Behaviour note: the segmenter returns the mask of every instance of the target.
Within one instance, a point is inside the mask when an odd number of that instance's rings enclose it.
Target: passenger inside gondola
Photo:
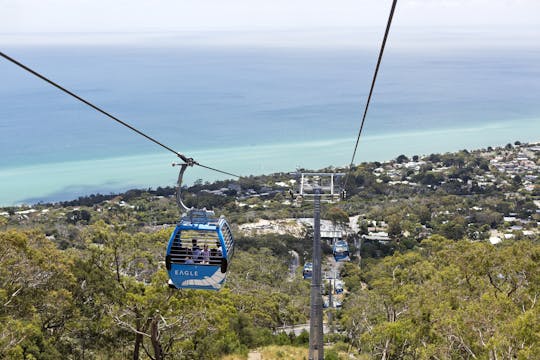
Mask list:
[[[190,251],[191,250],[187,248],[182,246],[182,242],[180,236],[177,235],[174,240],[174,242],[172,246],[171,253],[177,263],[184,263],[185,260]]]
[[[222,253],[221,246],[219,242],[216,242],[216,248],[212,248],[210,251],[210,264],[214,265],[218,265],[222,263]]]
[[[210,252],[207,244],[205,244],[201,253],[202,261],[203,264],[209,264],[210,260]]]
[[[198,245],[197,239],[193,238],[192,241],[192,251],[191,249],[192,257],[194,263],[200,263],[201,261],[201,250],[199,246]]]
[[[191,251],[187,248],[180,247],[178,253],[178,260],[181,262],[185,260],[188,256],[190,252]]]

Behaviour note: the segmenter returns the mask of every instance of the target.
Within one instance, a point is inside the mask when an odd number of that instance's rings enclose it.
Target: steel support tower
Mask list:
[[[321,199],[320,188],[314,189],[314,224],[313,247],[313,267],[311,287],[310,302],[311,306],[310,317],[309,360],[324,360],[323,322],[321,274],[321,246],[320,225]]]
[[[342,196],[341,192],[337,190],[336,183],[346,174],[340,173],[301,173],[300,187],[298,195],[300,200],[304,199],[308,199],[314,202],[313,249],[313,253],[312,257],[313,267],[310,298],[310,317],[309,360],[324,360],[323,320],[322,291],[322,276],[321,235],[320,216],[321,218],[321,202],[333,202],[337,200]]]

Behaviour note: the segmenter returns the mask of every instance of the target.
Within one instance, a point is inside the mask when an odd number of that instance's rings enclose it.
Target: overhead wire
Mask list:
[[[374,89],[385,48],[391,26],[395,10],[397,4],[397,0],[393,0],[393,1],[388,19],[384,36],[381,45],[376,66],[372,80],[370,89],[363,114],[361,123],[354,148],[351,160],[349,167],[349,171],[346,177],[345,182],[345,188],[347,187],[349,176],[352,171],[360,139],[364,126]]]
[[[0,51],[0,56],[53,86],[113,120],[126,127],[161,147],[178,156],[181,160],[190,165],[195,165],[213,171],[239,178],[239,175],[201,164],[193,159],[186,156],[139,130],[133,126],[121,120],[115,116],[97,106],[39,73],[4,53]],[[369,93],[358,134],[356,140],[348,172],[345,181],[345,189],[347,186],[348,182],[354,163],[360,139],[364,126],[379,70],[394,14],[397,3],[397,0],[393,0],[385,32],[381,46]]]
[[[191,166],[195,165],[201,167],[217,172],[231,176],[240,178],[241,176],[215,168],[203,165],[193,159],[188,157],[181,153],[162,143],[131,125],[90,102],[71,91],[65,88],[41,74],[4,53],[0,51],[0,56],[18,66],[37,77],[62,91],[111,119],[135,132],[150,141],[165,149],[179,157],[184,162]]]

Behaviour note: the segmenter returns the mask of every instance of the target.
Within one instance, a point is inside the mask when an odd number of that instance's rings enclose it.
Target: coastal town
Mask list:
[[[540,234],[540,144],[522,144],[518,142],[514,145],[509,144],[505,147],[474,152],[475,160],[480,163],[476,171],[466,171],[465,154],[459,154],[456,159],[444,159],[436,154],[420,159],[417,155],[410,160],[404,156],[378,165],[372,172],[378,184],[385,184],[389,187],[397,187],[404,186],[418,189],[423,188],[435,191],[439,188],[452,189],[452,193],[469,196],[500,191],[504,200],[519,203],[528,199],[523,208],[519,208],[489,215],[495,218],[489,229],[482,238],[495,244],[504,240],[527,237],[536,239]],[[364,231],[360,234],[363,240],[385,243],[411,235],[405,230],[391,238],[388,232],[388,224],[386,219],[372,219],[365,213],[348,217],[350,222],[337,224],[329,220],[323,220],[321,224],[322,237],[328,239],[352,236],[361,232],[359,222],[364,224]],[[240,225],[240,230],[249,233],[301,234],[304,227],[312,225],[312,218],[297,219],[261,220]],[[479,215],[487,213],[485,207],[475,205],[468,209],[442,210],[432,213],[432,217],[448,217],[454,214],[465,214],[467,227],[484,224]],[[434,229],[424,226],[417,236],[424,238],[432,234]],[[272,190],[267,188],[263,194],[255,194],[254,189],[248,189],[244,197],[252,195],[264,197]],[[431,175],[420,176],[425,169],[429,169]],[[282,204],[287,206],[292,203],[286,199]],[[252,208],[256,205],[239,204]],[[278,186],[286,186],[282,181]]]
[[[453,195],[464,199],[477,198],[490,199],[491,203],[482,205],[482,200],[467,208],[450,204],[445,208],[435,209],[427,216],[431,219],[442,219],[446,223],[454,217],[463,218],[465,228],[474,228],[477,233],[464,231],[470,238],[486,240],[495,243],[510,239],[531,238],[538,237],[540,233],[540,143],[524,144],[517,142],[506,146],[451,154],[408,157],[404,155],[383,163],[378,162],[360,165],[365,183],[358,188],[360,198],[362,189],[374,187],[376,192],[385,195],[381,205],[399,201],[403,194]],[[302,207],[298,200],[289,196],[289,191],[295,189],[294,173],[266,177],[261,183],[255,176],[245,183],[232,181],[217,189],[215,184],[199,185],[201,194],[214,198],[232,198],[234,211],[248,213],[238,224],[238,230],[246,235],[265,233],[288,234],[299,237],[303,236],[306,228],[312,226],[312,220],[308,216],[299,218],[289,217],[280,218],[268,213],[277,207],[287,210]],[[68,222],[88,221],[91,216],[112,212],[140,213],[141,207],[121,195],[109,195],[108,199],[89,207],[52,204],[23,205],[1,209],[0,218],[4,226],[37,222],[42,223],[63,218]],[[391,219],[374,215],[372,210],[361,213],[348,214],[349,221],[322,220],[323,238],[339,238],[360,234],[364,240],[385,243],[411,236],[411,230],[403,229],[396,233]],[[173,189],[168,189],[169,195],[155,195],[146,197],[150,202],[166,206],[174,193]],[[424,238],[433,233],[433,228],[420,223],[422,229],[415,229],[415,237]],[[497,198],[500,204],[493,204],[493,198]],[[257,216],[261,216],[255,221],[247,221]]]

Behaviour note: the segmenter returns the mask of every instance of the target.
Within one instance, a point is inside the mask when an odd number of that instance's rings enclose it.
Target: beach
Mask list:
[[[2,205],[27,204],[67,200],[94,193],[106,194],[136,188],[156,188],[160,186],[175,186],[178,168],[170,165],[179,160],[167,152],[157,152],[151,154],[92,160],[73,161],[7,168],[0,170],[0,189],[11,189],[2,193]],[[499,123],[484,127],[401,133],[363,137],[360,142],[355,163],[371,161],[388,161],[403,153],[407,156],[456,151],[464,149],[468,150],[499,146],[516,141],[535,142],[540,140],[540,119],[527,119]],[[200,163],[244,176],[266,174],[277,172],[294,172],[296,168],[317,169],[329,166],[342,167],[349,165],[354,145],[355,138],[338,139],[298,143],[272,144],[195,151],[189,155],[195,157]],[[231,177],[194,166],[186,172],[185,183],[189,184],[198,179],[209,181]]]

